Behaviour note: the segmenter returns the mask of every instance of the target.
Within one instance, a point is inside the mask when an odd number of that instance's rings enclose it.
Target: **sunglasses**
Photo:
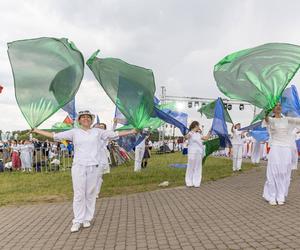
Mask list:
[[[79,116],[81,114],[84,114],[89,113],[90,115],[90,111],[86,110],[87,111],[82,111],[78,112]]]

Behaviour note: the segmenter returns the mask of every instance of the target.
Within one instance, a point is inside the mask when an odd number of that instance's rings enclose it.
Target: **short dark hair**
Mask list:
[[[189,128],[189,132],[190,131],[195,128],[195,127],[200,125],[198,121],[194,121],[190,124]]]
[[[104,127],[106,131],[107,127],[105,123],[100,123],[98,124],[104,126]]]

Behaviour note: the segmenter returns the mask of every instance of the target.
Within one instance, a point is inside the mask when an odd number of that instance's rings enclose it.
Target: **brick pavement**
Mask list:
[[[245,173],[213,182],[205,183],[198,189],[182,187],[138,194],[109,198],[104,198],[97,201],[96,218],[92,227],[73,234],[69,233],[72,216],[71,203],[32,205],[16,207],[0,207],[0,249],[139,249],[239,249],[300,249],[300,170],[294,174],[289,197],[286,205],[273,207],[267,204],[261,197],[265,174],[265,168],[257,168]]]

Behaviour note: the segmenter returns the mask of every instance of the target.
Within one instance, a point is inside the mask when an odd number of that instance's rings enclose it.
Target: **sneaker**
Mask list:
[[[76,232],[78,232],[80,230],[81,224],[79,223],[73,223],[73,224],[71,228],[71,233]]]
[[[277,205],[276,201],[269,201],[269,203],[272,207],[273,206]]]
[[[89,228],[91,225],[90,221],[84,221],[83,224],[83,228]]]
[[[284,205],[286,203],[283,201],[278,201],[278,203],[277,201],[278,205]]]

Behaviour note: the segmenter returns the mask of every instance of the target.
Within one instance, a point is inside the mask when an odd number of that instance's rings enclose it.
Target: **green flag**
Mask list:
[[[203,144],[205,147],[205,155],[202,161],[203,165],[205,162],[207,157],[213,153],[214,152],[218,150],[219,150],[220,146],[220,139],[218,136],[217,138],[211,139],[203,142]]]
[[[202,116],[203,114],[205,115],[207,119],[213,119],[215,114],[215,108],[217,100],[215,100],[201,107],[198,111],[199,112],[200,112]],[[223,101],[222,101],[224,113],[225,119],[226,122],[231,123],[233,124],[232,120],[227,110],[224,106],[224,105]]]
[[[17,102],[21,111],[31,128],[37,127],[58,110],[70,102],[75,95],[79,87],[83,77],[84,67],[84,60],[82,55],[72,42],[70,42],[65,38],[60,39],[52,38],[38,38],[36,39],[21,40],[8,43],[8,53],[14,78],[15,94]]]
[[[282,43],[271,43],[233,53],[222,59],[214,68],[214,76],[220,91],[230,98],[248,102],[266,111],[271,110],[277,103],[283,91],[298,70],[300,65],[300,46]]]
[[[129,124],[138,129],[141,129],[149,127],[149,123],[153,112],[154,104],[153,100],[155,91],[155,85],[154,76],[152,70],[129,64],[119,59],[113,58],[106,58],[102,59],[96,57],[99,51],[97,51],[88,59],[87,64],[107,94],[126,118]]]

